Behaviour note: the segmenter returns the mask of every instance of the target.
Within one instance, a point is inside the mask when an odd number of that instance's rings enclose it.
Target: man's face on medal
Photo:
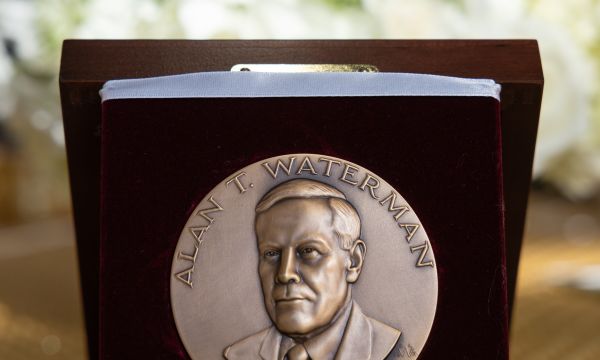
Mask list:
[[[309,336],[326,328],[350,300],[351,284],[357,280],[361,269],[365,250],[364,243],[356,238],[348,250],[342,249],[335,228],[333,219],[334,215],[328,200],[315,198],[307,199],[294,198],[281,201],[256,217],[256,231],[259,253],[259,272],[267,312],[279,331],[289,336]]]

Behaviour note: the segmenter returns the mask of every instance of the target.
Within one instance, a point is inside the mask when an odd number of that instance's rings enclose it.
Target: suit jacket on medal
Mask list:
[[[343,338],[335,356],[335,360],[382,360],[391,352],[401,335],[400,331],[383,323],[364,315],[357,303],[353,302],[351,313],[345,328]],[[277,360],[282,336],[276,328],[273,326],[236,342],[224,350],[224,359],[233,360]]]

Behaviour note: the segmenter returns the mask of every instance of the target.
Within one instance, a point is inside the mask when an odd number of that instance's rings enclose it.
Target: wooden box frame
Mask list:
[[[505,201],[505,218],[509,307],[512,308],[519,257],[524,227],[543,86],[543,74],[537,42],[533,40],[316,40],[282,41],[254,40],[250,41],[136,40],[68,40],[64,42],[60,72],[60,87],[77,243],[90,359],[98,359],[98,308],[100,212],[99,200],[100,184],[100,138],[101,104],[98,92],[105,81],[113,79],[149,77],[203,71],[226,71],[238,63],[369,64],[377,66],[381,72],[413,72],[473,78],[491,78],[502,85],[501,103],[503,172]]]

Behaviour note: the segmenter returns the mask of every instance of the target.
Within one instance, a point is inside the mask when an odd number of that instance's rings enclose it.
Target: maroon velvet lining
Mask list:
[[[388,182],[409,202],[425,227],[435,252],[439,281],[438,309],[430,337],[420,359],[508,359],[508,340],[501,167],[499,104],[495,99],[476,97],[373,97],[366,98],[200,99],[145,99],[113,100],[103,103],[102,144],[102,210],[100,316],[101,359],[189,359],[175,327],[170,304],[170,271],[173,252],[184,224],[199,201],[217,184],[235,171],[261,159],[289,153],[319,153],[343,158],[369,169]]]

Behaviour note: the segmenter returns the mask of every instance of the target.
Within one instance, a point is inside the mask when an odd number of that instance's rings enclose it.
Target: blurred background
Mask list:
[[[63,38],[187,38],[191,39],[402,38],[533,38],[539,41],[546,81],[534,168],[534,179],[518,281],[517,296],[511,332],[511,358],[516,359],[600,359],[600,0],[178,0],[0,0],[0,359],[85,359],[85,344],[75,244],[70,213],[70,198],[57,79]]]

